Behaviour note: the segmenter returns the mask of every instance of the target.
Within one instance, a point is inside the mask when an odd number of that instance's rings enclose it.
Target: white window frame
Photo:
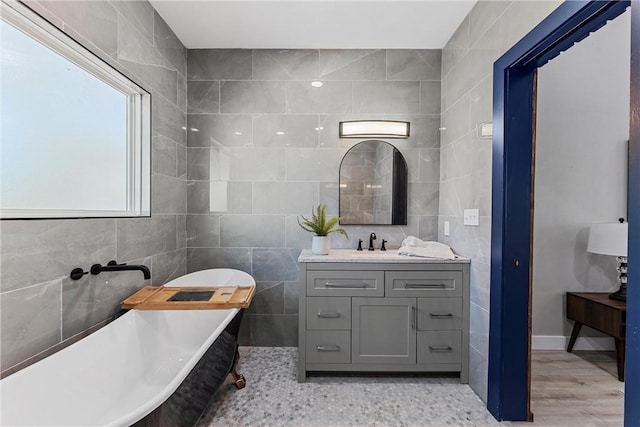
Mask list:
[[[126,209],[98,210],[25,209],[0,209],[0,218],[5,219],[58,218],[91,218],[151,216],[151,94],[142,88],[67,35],[25,6],[13,0],[0,0],[0,18],[40,43],[112,87],[126,96],[128,100],[127,134],[127,196]]]

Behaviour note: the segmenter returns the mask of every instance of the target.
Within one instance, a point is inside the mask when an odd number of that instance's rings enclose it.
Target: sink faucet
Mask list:
[[[375,233],[371,233],[369,237],[369,246],[368,250],[370,251],[374,251],[373,240],[376,240],[377,238],[376,234]]]

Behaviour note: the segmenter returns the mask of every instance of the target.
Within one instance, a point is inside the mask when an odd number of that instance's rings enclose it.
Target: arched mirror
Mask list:
[[[339,176],[339,206],[340,224],[349,225],[407,225],[407,168],[405,159],[399,151],[389,143],[378,140],[367,140],[354,145],[345,155],[341,162]]]

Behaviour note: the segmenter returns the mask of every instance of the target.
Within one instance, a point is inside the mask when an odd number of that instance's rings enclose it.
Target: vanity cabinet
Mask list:
[[[326,256],[316,256],[305,250],[300,256],[300,280],[298,380],[304,382],[308,372],[459,372],[462,383],[468,383],[469,278],[469,260],[464,258],[448,261],[399,256],[394,253],[356,254],[347,250],[337,250]]]

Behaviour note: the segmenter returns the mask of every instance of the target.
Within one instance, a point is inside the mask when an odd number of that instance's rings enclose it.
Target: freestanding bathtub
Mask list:
[[[192,405],[198,400],[208,404],[218,385],[213,385],[207,380],[217,373],[223,380],[233,367],[237,346],[236,340],[239,323],[240,309],[223,310],[199,310],[129,311],[98,331],[62,350],[0,381],[0,426],[81,426],[178,425],[193,424],[201,412],[188,415],[189,408],[177,410],[175,406],[181,402]],[[230,269],[211,269],[188,274],[166,284],[176,286],[255,285],[254,279],[247,273]],[[162,404],[173,406],[164,412],[178,418],[162,421]],[[185,380],[188,376],[195,379],[188,384]],[[145,423],[144,419],[153,418]]]

